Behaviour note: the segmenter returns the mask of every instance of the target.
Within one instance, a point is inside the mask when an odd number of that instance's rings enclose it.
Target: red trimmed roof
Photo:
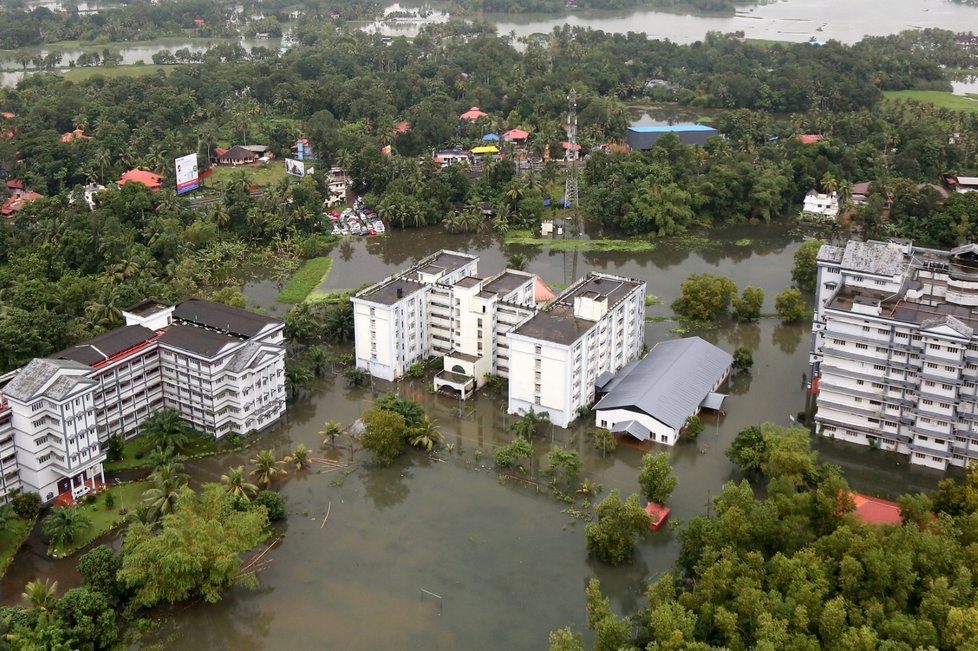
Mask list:
[[[227,153],[229,150],[229,148],[217,147],[215,147],[214,152],[214,157],[220,157]]]
[[[571,148],[571,144],[567,141],[563,141],[561,144],[563,149],[567,150]],[[574,147],[574,151],[580,151],[581,149],[581,145],[575,142]]]
[[[151,190],[160,190],[163,177],[154,173],[145,170],[137,169],[133,169],[124,173],[117,182],[118,185],[123,185],[128,182],[136,182],[141,183]]]
[[[903,522],[900,512],[900,505],[894,502],[854,492],[849,495],[853,499],[855,506],[853,513],[862,524],[892,524],[899,525]]]
[[[15,119],[16,117],[15,113],[9,112],[0,112],[0,117],[4,118],[5,119]]]
[[[657,531],[665,522],[672,509],[654,502],[650,502],[645,509],[646,513],[650,516],[651,521],[649,527],[650,531]]]
[[[24,185],[24,181],[19,179],[8,179],[5,183],[7,188],[12,191],[17,190],[23,190],[25,186]]]
[[[478,106],[473,106],[467,111],[460,115],[460,119],[465,120],[474,121],[480,118],[485,117],[489,114],[481,111]]]
[[[73,142],[77,140],[87,140],[92,138],[89,136],[85,135],[84,130],[80,129],[76,129],[70,132],[67,132],[61,135],[60,140],[63,143],[68,143]]]
[[[554,299],[555,295],[551,289],[547,287],[543,280],[538,275],[534,282],[534,297],[536,302],[546,302]]]
[[[518,129],[511,129],[503,134],[503,138],[514,140],[522,140],[527,138],[529,134],[525,131]]]
[[[44,195],[31,191],[16,190],[14,194],[7,199],[0,208],[0,215],[9,216],[23,209],[28,202],[45,197]]]
[[[814,144],[820,142],[825,138],[821,135],[815,134],[805,134],[798,136],[799,141],[803,144]]]
[[[405,133],[409,130],[411,125],[408,121],[401,121],[396,124],[393,129],[393,133],[401,134]]]

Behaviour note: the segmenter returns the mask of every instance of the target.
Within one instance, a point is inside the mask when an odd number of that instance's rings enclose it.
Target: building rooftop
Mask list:
[[[456,286],[464,288],[470,288],[475,286],[484,280],[475,276],[467,276],[457,281]]]
[[[894,276],[900,273],[905,267],[903,246],[890,242],[867,241],[869,242],[849,241],[845,247],[841,262],[842,268],[847,270],[885,276]]]
[[[670,125],[630,126],[628,130],[640,133],[657,133],[680,132],[716,132],[715,128],[706,125],[698,124],[678,124],[676,125]]]
[[[607,297],[609,310],[628,295],[632,291],[641,285],[640,281],[616,277],[605,276],[592,273],[583,278],[578,284],[572,286],[565,292],[556,298],[556,303],[564,305],[573,306],[574,298],[578,296],[586,296],[593,299]]]
[[[72,360],[87,366],[92,366],[104,362],[121,353],[152,340],[157,336],[155,332],[141,325],[131,325],[117,328],[91,339],[65,349],[50,356],[55,359]]]
[[[477,257],[445,250],[442,250],[426,259],[421,261],[419,271],[423,271],[426,273],[437,273],[441,271],[448,273],[454,272],[477,259]]]
[[[155,313],[172,306],[170,304],[156,299],[146,299],[124,309],[122,311],[144,317]]]
[[[499,295],[504,295],[509,293],[526,283],[534,279],[534,275],[507,269],[489,280],[483,287],[484,290]]]
[[[582,319],[575,317],[573,307],[564,305],[555,305],[550,308],[538,313],[514,329],[516,333],[529,337],[559,344],[570,345],[595,326],[595,322]]]
[[[159,340],[161,344],[207,357],[215,357],[227,348],[238,344],[243,340],[235,335],[221,333],[192,325],[174,324],[169,327]]]
[[[71,360],[35,358],[18,372],[15,378],[5,386],[3,392],[6,397],[25,402],[32,400],[41,388],[56,376],[61,370],[69,370],[88,371],[89,367],[84,364]],[[60,399],[70,391],[83,377],[77,374],[67,382],[56,382],[44,393],[55,399]]]
[[[820,247],[817,256],[817,260],[838,263],[842,260],[845,248],[836,246],[825,244]]]
[[[424,289],[425,285],[417,281],[402,277],[398,277],[379,285],[365,291],[360,297],[369,301],[385,305],[391,305]]]
[[[282,325],[282,320],[215,302],[199,299],[190,299],[180,303],[173,312],[174,321],[180,321],[243,337],[252,337],[266,330],[271,326]]]
[[[715,386],[727,373],[732,362],[732,355],[698,337],[659,342],[645,358],[631,368],[627,375],[615,384],[607,395],[598,402],[594,409],[629,409],[642,412],[675,429],[681,428],[688,416],[696,411]]]

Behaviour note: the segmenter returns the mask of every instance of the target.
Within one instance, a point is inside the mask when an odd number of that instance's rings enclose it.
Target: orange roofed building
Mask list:
[[[120,188],[128,182],[134,182],[141,183],[154,192],[162,190],[162,176],[156,174],[145,170],[138,169],[134,169],[124,173],[116,183]]]

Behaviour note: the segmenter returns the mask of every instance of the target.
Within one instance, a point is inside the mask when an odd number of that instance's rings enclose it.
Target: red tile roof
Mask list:
[[[25,186],[24,185],[24,181],[19,179],[8,179],[5,183],[8,190],[23,190]]]
[[[394,133],[402,134],[407,132],[410,128],[410,123],[407,121],[401,121],[396,124],[393,129]]]
[[[136,182],[144,184],[148,188],[152,190],[161,190],[162,176],[156,174],[145,170],[138,169],[134,169],[124,173],[116,184],[121,186],[128,182]]]
[[[651,521],[649,527],[650,531],[657,531],[665,522],[672,509],[654,502],[650,502],[645,509],[646,513],[650,516]]]
[[[529,134],[525,131],[518,129],[511,129],[503,134],[503,138],[511,140],[522,140],[527,138]]]
[[[5,119],[15,119],[16,117],[15,113],[9,112],[0,112],[0,117],[4,118]]]
[[[44,195],[31,191],[16,190],[0,207],[0,215],[9,216],[23,209],[27,203],[37,199],[44,198]]]
[[[825,138],[821,135],[813,134],[805,134],[803,135],[799,135],[798,138],[802,144],[814,144],[823,140]]]
[[[460,119],[463,120],[475,121],[476,120],[483,117],[487,117],[487,113],[481,111],[478,106],[473,106],[467,111],[460,115]]]
[[[215,146],[214,153],[214,157],[218,158],[222,156],[228,152],[230,148],[216,147]]]
[[[849,493],[855,504],[853,514],[862,524],[892,524],[899,525],[903,522],[898,503],[858,493]]]

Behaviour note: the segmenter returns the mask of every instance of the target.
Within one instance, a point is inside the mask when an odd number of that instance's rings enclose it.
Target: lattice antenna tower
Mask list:
[[[572,88],[568,95],[568,126],[567,130],[568,142],[568,148],[566,156],[569,163],[567,171],[565,190],[565,197],[566,205],[573,211],[572,216],[576,218],[579,198],[578,187],[578,176],[577,163],[578,159],[577,142],[577,122],[576,91]]]

